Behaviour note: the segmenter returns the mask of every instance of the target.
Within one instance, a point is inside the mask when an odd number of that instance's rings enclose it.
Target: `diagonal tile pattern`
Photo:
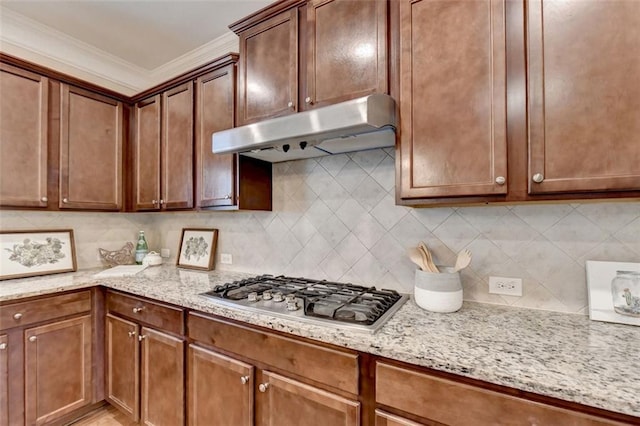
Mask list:
[[[62,213],[3,211],[0,216],[2,229],[69,227],[75,230],[79,267],[98,266],[97,247],[115,249],[134,239],[139,228],[145,230],[152,250],[169,247],[174,261],[183,227],[212,227],[220,230],[218,253],[232,253],[233,265],[217,264],[217,268],[258,273],[284,274],[359,283],[411,292],[415,268],[405,254],[407,248],[424,240],[433,251],[438,264],[453,264],[458,250],[469,248],[474,254],[473,263],[462,273],[466,300],[583,314],[587,312],[587,290],[584,265],[586,260],[613,260],[640,263],[640,202],[634,201],[569,204],[528,204],[512,206],[446,207],[415,209],[395,205],[395,161],[393,149],[383,149],[275,164],[273,170],[273,212],[187,212],[152,214]],[[524,293],[521,298],[488,294],[488,275],[524,278]]]

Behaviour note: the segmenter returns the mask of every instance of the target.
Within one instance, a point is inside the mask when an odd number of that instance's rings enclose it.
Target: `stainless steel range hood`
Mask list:
[[[395,146],[396,110],[395,101],[390,96],[382,94],[375,94],[333,105],[332,105],[214,133],[212,137],[212,153],[236,153],[271,162],[277,162],[377,148]]]

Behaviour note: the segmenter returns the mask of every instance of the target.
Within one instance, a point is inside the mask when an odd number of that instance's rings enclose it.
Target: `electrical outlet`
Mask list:
[[[232,255],[227,253],[221,253],[220,256],[220,263],[223,264],[232,264]]]
[[[513,296],[522,296],[522,278],[495,277],[491,276],[489,278],[489,293],[498,294],[508,295]]]
[[[166,248],[161,248],[161,257],[164,258],[169,258],[170,256],[170,249]]]

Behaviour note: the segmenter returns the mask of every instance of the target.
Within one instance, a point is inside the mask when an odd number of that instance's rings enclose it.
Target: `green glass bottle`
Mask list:
[[[149,251],[147,242],[145,238],[144,231],[139,231],[139,235],[135,252],[135,260],[136,264],[142,264],[142,261]]]

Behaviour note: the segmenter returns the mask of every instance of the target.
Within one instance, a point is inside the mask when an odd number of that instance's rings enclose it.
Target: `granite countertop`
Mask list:
[[[419,308],[413,300],[407,301],[377,333],[347,331],[307,324],[219,305],[215,301],[198,295],[217,285],[254,275],[227,271],[198,272],[178,269],[173,266],[149,267],[133,277],[95,279],[93,275],[100,270],[90,270],[44,277],[12,280],[0,282],[0,302],[100,285],[192,309],[225,317],[360,351],[539,394],[640,417],[640,327],[591,321],[586,316],[466,302],[460,311],[450,314],[430,313]]]

